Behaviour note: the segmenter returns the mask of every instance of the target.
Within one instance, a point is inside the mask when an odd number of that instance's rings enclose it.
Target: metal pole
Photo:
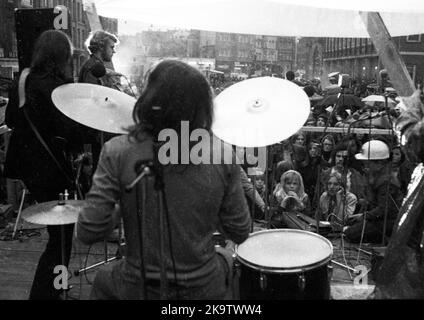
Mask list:
[[[14,229],[12,236],[12,239],[14,239],[16,234],[18,225],[19,223],[22,211],[25,198],[26,193],[26,189],[24,188],[22,192],[22,196],[20,205],[18,213],[15,224]]]
[[[68,267],[65,264],[65,225],[61,225],[61,258],[62,266]],[[68,280],[68,275],[66,272],[66,276],[67,278],[65,284],[66,282],[66,288],[63,289],[64,295],[64,300],[67,300],[68,296],[67,292],[68,288],[67,282]]]
[[[350,267],[337,262],[335,260],[331,260],[331,262],[337,265],[353,272],[356,273],[356,274],[360,272],[360,271],[357,270]]]

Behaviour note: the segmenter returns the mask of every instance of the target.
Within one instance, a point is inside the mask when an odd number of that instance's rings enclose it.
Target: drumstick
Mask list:
[[[337,262],[335,260],[331,260],[331,262],[339,266],[347,269],[351,271],[356,274],[360,273],[360,271],[352,268],[350,267]]]

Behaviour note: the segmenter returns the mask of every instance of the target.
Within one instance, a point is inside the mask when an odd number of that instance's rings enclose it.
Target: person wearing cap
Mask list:
[[[356,159],[360,160],[365,162],[365,171],[368,175],[368,179],[369,183],[367,193],[367,202],[365,205],[365,212],[352,216],[348,221],[349,226],[344,228],[344,233],[348,240],[352,242],[360,242],[361,240],[365,242],[381,242],[383,235],[383,230],[385,229],[387,238],[391,235],[392,231],[403,197],[399,184],[391,176],[390,169],[388,165],[390,154],[389,148],[386,143],[378,140],[372,140],[365,143],[361,148],[361,152],[355,155]]]
[[[316,126],[319,127],[325,127],[327,123],[328,119],[328,117],[327,113],[323,112],[324,113],[319,114],[317,118]]]

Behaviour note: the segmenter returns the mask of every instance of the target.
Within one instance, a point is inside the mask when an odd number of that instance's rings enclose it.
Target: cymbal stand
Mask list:
[[[65,261],[66,261],[65,256],[65,252],[66,248],[65,243],[66,242],[65,235],[65,226],[63,223],[61,226],[60,224],[61,236],[61,260],[62,266],[66,266]],[[59,198],[58,205],[65,205],[69,195],[67,190],[65,190],[65,192],[59,194]],[[68,291],[70,288],[67,282],[66,283],[66,288],[63,289],[63,294],[64,300],[68,300]]]
[[[264,186],[265,190],[264,195],[265,209],[265,213],[266,229],[270,228],[271,219],[270,215],[269,194],[269,175],[270,171],[271,173],[273,172],[272,167],[270,170],[269,167],[270,156],[269,152],[270,152],[269,146],[266,146],[266,157],[264,175]],[[273,161],[273,156],[272,159]],[[273,165],[272,163],[271,166]]]
[[[252,182],[251,182],[253,187],[252,190],[251,209],[251,232],[255,231],[254,230],[255,211],[256,203],[256,175],[253,175],[252,178]]]
[[[15,223],[13,232],[12,237],[12,239],[15,239],[16,234],[18,226],[21,217],[22,209],[23,211],[23,206],[25,201],[25,197],[27,193],[27,190],[24,188],[22,191],[21,201],[20,204],[17,217]]]
[[[64,225],[61,225],[61,258],[62,266],[65,266],[65,227]],[[66,288],[63,289],[64,300],[67,300],[69,287],[66,281]]]

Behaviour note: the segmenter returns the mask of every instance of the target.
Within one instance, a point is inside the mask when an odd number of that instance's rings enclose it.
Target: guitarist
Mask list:
[[[119,79],[115,79],[119,76],[113,70],[112,58],[115,53],[115,46],[118,42],[118,38],[112,34],[104,31],[97,31],[89,37],[87,48],[90,54],[90,57],[80,69],[78,82],[83,83],[89,83],[104,86],[115,89],[120,90],[120,86]],[[87,128],[86,130],[88,136],[92,137],[91,146],[91,150],[93,158],[93,172],[95,171],[99,157],[102,144],[114,136],[113,134],[105,134],[93,129]]]
[[[82,150],[83,144],[80,125],[64,115],[56,108],[51,99],[51,95],[54,89],[66,83],[72,82],[72,44],[67,35],[57,30],[49,30],[41,34],[36,43],[30,69],[23,70],[19,83],[19,87],[15,85],[11,91],[9,104],[6,111],[6,124],[13,129],[6,157],[5,170],[5,177],[21,180],[38,203],[57,200],[60,194],[66,189],[71,193],[75,185],[73,166],[69,155]],[[61,226],[47,226],[49,238],[46,248],[39,261],[30,293],[30,299],[55,300],[60,299],[61,290],[56,290],[54,286],[54,266],[62,265],[61,232]],[[73,224],[64,226],[65,244],[65,265],[68,265],[72,248]]]

